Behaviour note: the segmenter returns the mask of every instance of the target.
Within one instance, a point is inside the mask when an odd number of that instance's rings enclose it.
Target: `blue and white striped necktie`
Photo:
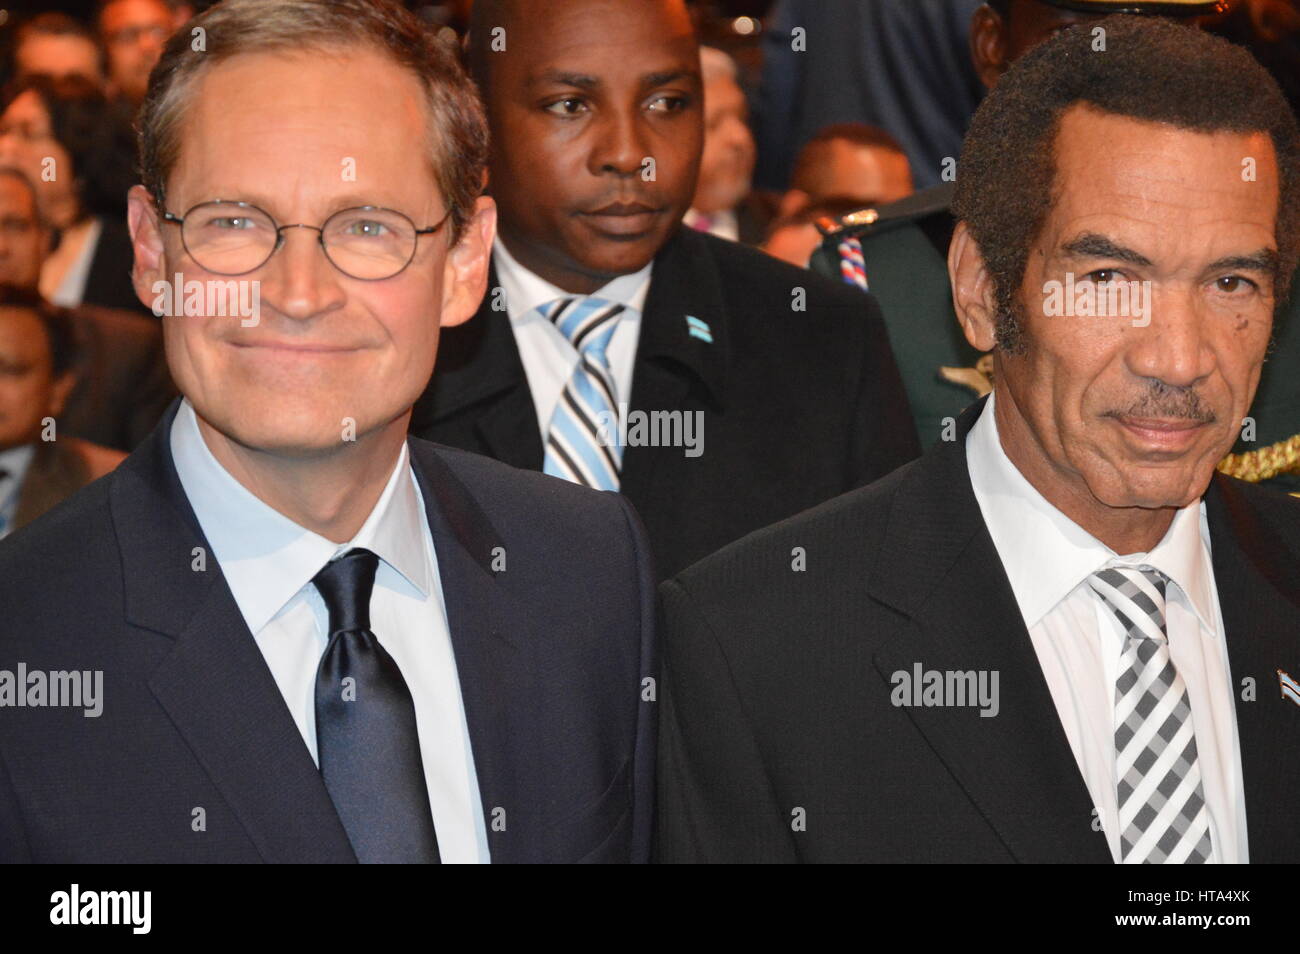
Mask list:
[[[625,305],[594,297],[565,297],[540,306],[540,310],[560,331],[579,353],[580,359],[553,412],[546,438],[544,473],[598,489],[618,491],[622,451],[617,439],[618,397],[606,351]]]

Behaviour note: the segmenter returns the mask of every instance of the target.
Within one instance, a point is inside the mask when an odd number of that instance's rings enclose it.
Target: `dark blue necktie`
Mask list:
[[[315,700],[319,770],[360,863],[438,863],[440,858],[420,752],[414,703],[399,667],[370,629],[369,604],[378,565],[377,554],[357,547],[327,565],[312,579],[329,610],[329,641],[317,672]]]

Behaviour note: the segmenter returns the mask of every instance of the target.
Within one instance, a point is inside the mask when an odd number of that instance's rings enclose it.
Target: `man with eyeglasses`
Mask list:
[[[143,181],[129,196],[136,290],[143,302],[174,281],[225,290],[256,282],[260,307],[255,322],[211,310],[200,293],[162,320],[169,367],[184,398],[119,470],[0,544],[0,704],[6,672],[76,670],[85,684],[102,677],[101,712],[80,696],[58,705],[0,705],[0,861],[131,862],[627,862],[647,859],[654,755],[653,575],[640,522],[623,499],[407,437],[411,408],[432,372],[440,329],[471,317],[485,290],[496,209],[481,193],[487,130],[471,84],[455,61],[410,15],[388,0],[227,0],[194,21],[209,37],[202,54],[178,35],[165,48],[140,116]]]

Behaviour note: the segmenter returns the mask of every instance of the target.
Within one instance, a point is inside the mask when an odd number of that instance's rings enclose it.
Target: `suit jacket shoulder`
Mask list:
[[[862,323],[865,316],[877,316],[879,310],[874,300],[845,284],[774,258],[755,248],[710,235],[693,232],[681,238],[688,248],[697,242],[702,242],[717,271],[729,309],[748,307],[771,319],[777,317],[801,321],[825,317],[828,321]],[[797,289],[804,290],[808,304],[806,308],[798,308],[792,292]]]
[[[440,482],[439,501],[463,535],[462,541],[486,567],[495,571],[534,576],[539,584],[548,578],[575,583],[575,593],[585,590],[596,614],[600,609],[599,587],[607,585],[619,590],[619,604],[635,574],[628,571],[640,566],[651,572],[653,564],[645,544],[641,520],[622,495],[595,491],[534,471],[513,467],[486,456],[411,437],[412,464],[434,482]],[[442,464],[455,482],[438,477]]]
[[[683,598],[699,598],[719,620],[730,621],[718,629],[724,639],[729,632],[747,640],[754,630],[731,623],[738,618],[771,619],[770,612],[778,607],[783,618],[793,614],[791,601],[799,602],[810,589],[804,584],[811,566],[818,582],[811,597],[824,604],[827,598],[825,570],[833,567],[836,580],[855,579],[865,584],[870,578],[894,500],[918,464],[914,461],[869,485],[844,494],[750,534],[698,562],[663,584],[663,588],[679,590]]]
[[[97,480],[112,471],[125,457],[124,453],[73,437],[65,436],[55,441],[39,443],[21,488],[15,524],[20,528],[28,524],[91,482]]]

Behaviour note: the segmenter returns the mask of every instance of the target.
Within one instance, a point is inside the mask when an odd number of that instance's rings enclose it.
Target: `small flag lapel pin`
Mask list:
[[[1282,697],[1289,699],[1295,704],[1300,705],[1300,683],[1283,670],[1277,670]]]
[[[689,334],[708,343],[714,343],[709,324],[691,315],[685,316]]]

